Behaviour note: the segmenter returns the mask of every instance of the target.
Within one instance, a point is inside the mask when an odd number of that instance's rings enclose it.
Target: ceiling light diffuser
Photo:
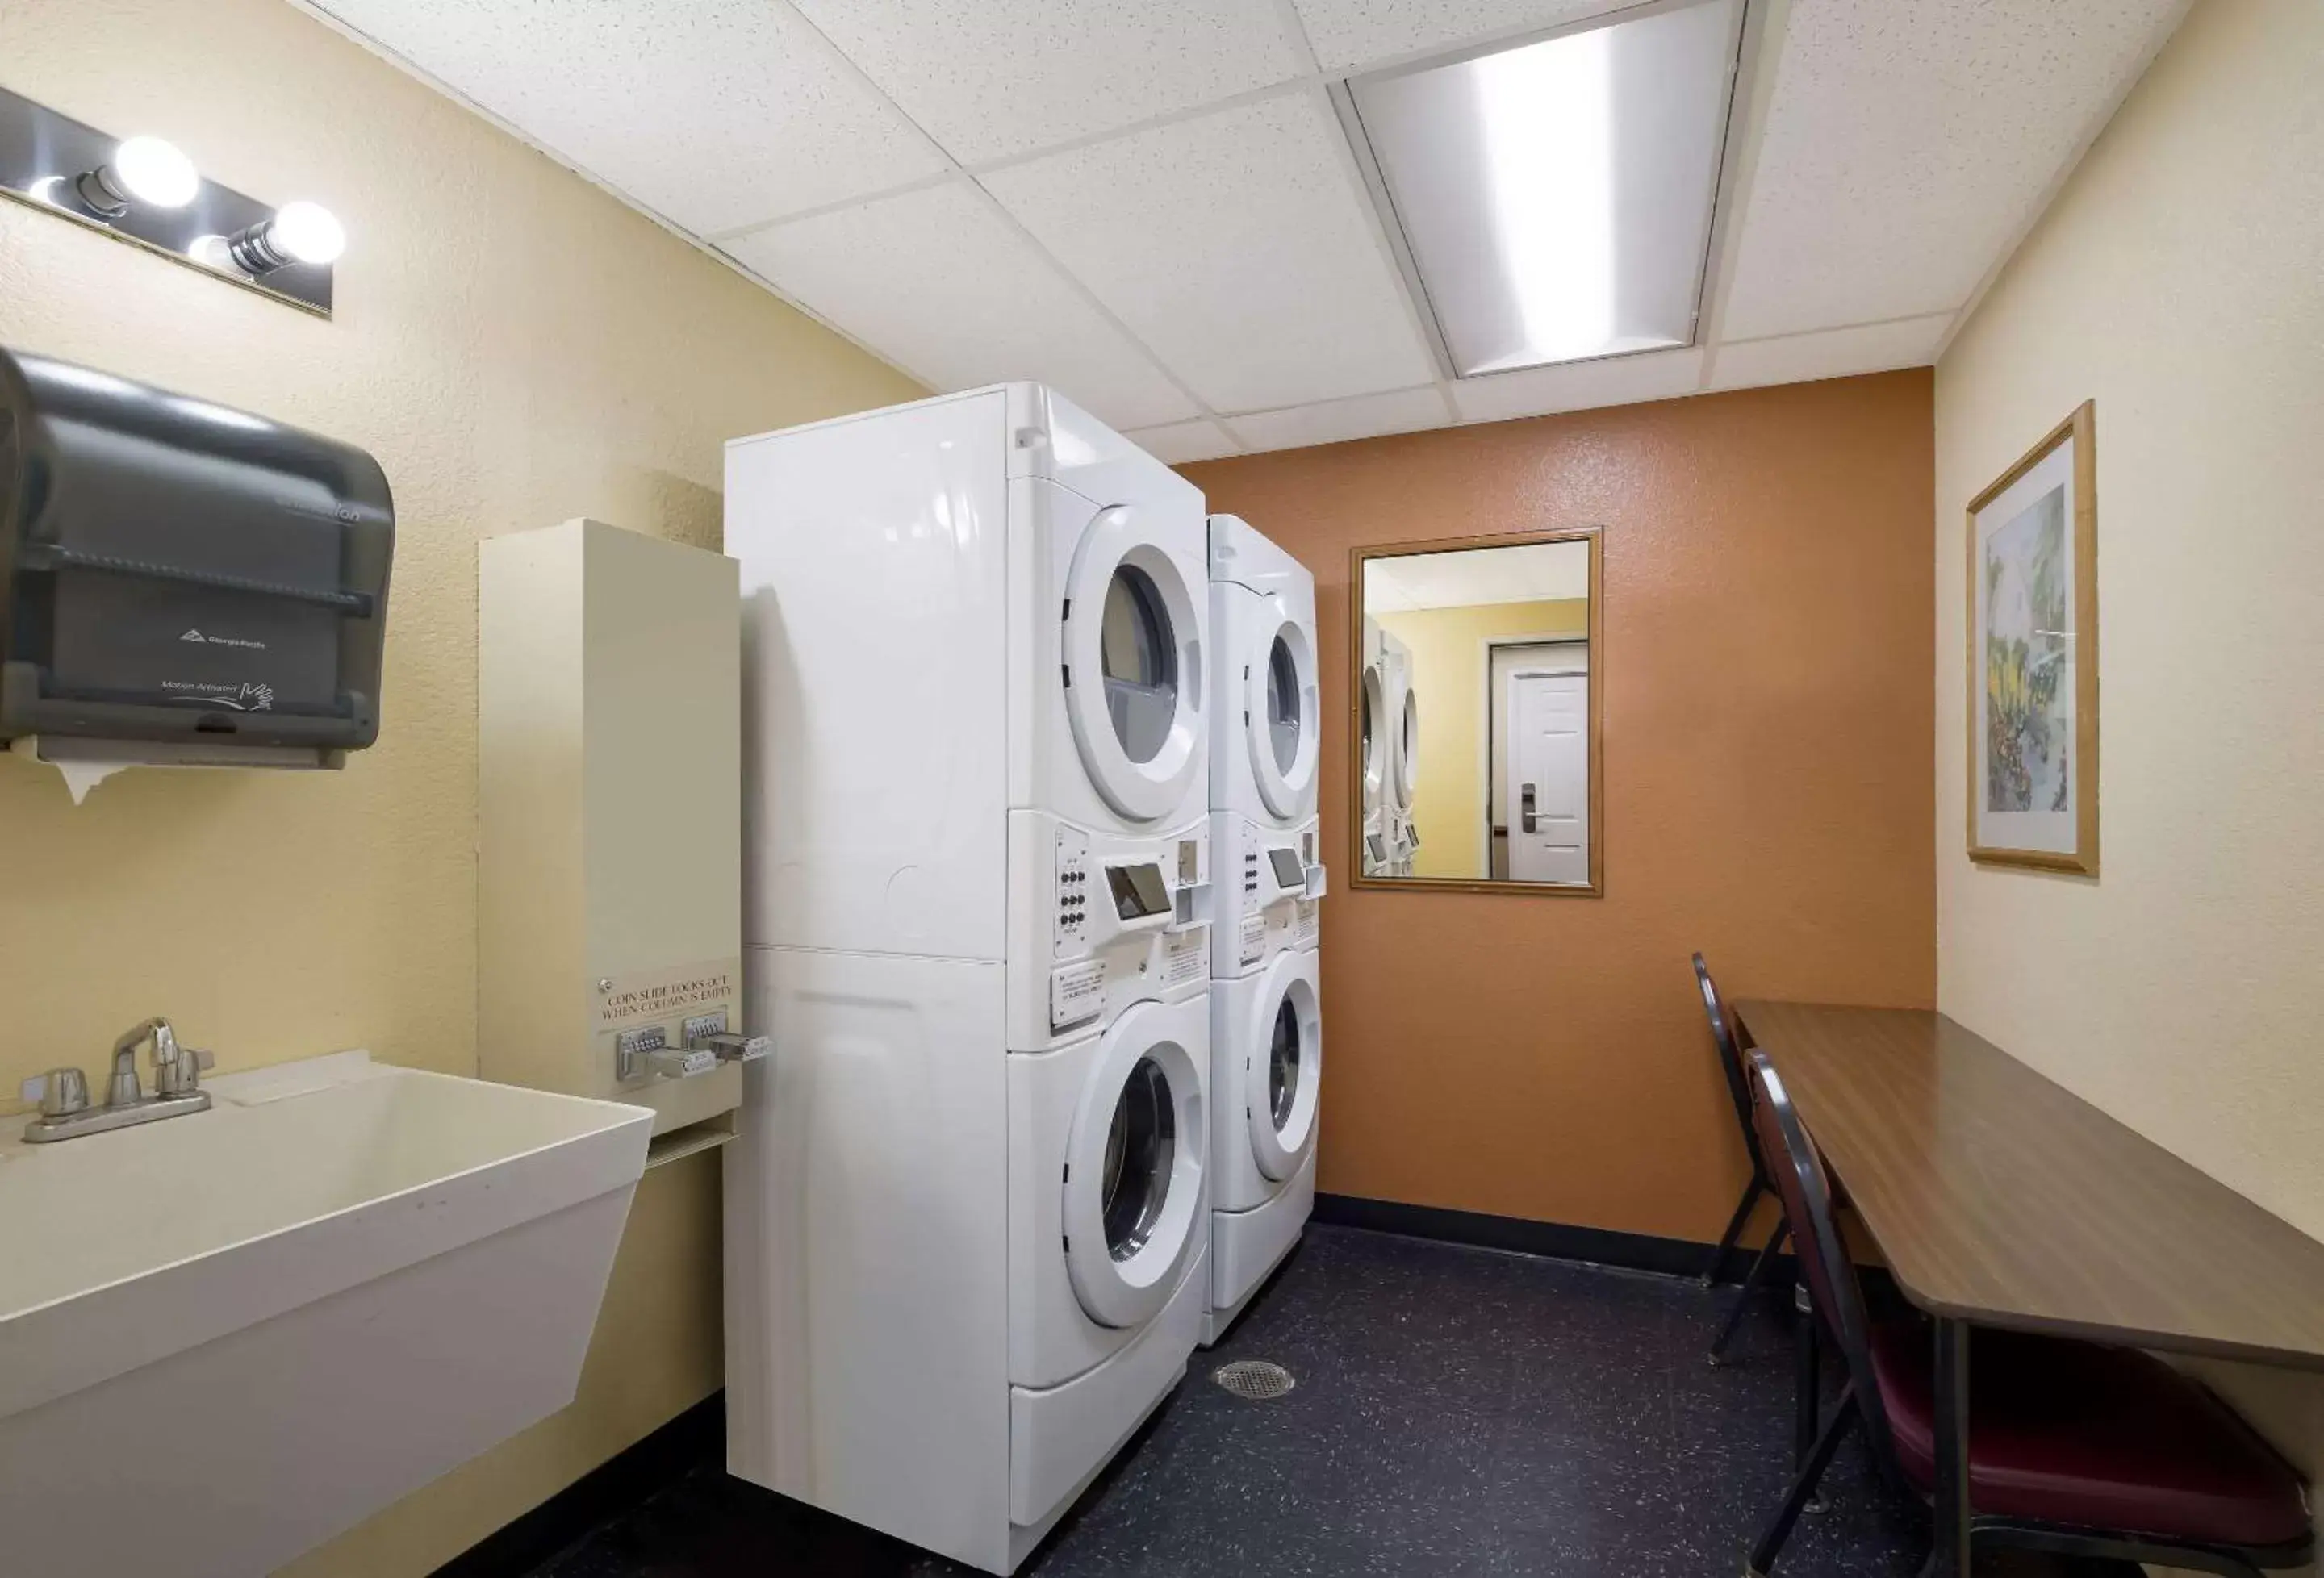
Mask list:
[[[1344,102],[1376,170],[1425,304],[1458,377],[1692,344],[1740,39],[1742,0],[1691,0],[1530,43],[1444,64],[1417,66],[1351,81]]]

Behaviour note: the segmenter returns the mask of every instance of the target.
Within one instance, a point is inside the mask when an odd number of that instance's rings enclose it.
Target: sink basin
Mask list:
[[[57,1578],[262,1575],[570,1401],[653,1125],[650,1110],[374,1064],[361,1053],[344,1053],[210,1080],[211,1111],[34,1147],[15,1139],[22,1122],[0,1119],[0,1514],[9,1570]]]

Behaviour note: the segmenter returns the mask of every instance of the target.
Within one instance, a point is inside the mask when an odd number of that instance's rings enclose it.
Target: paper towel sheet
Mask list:
[[[10,750],[21,758],[58,770],[77,807],[104,780],[134,766],[317,769],[341,766],[342,757],[301,747],[262,746],[238,747],[188,745],[159,741],[122,741],[60,737],[26,736],[11,742]]]

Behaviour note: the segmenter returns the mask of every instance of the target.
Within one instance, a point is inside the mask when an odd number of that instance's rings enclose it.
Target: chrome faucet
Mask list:
[[[215,1064],[212,1053],[181,1045],[168,1020],[155,1016],[131,1029],[115,1041],[106,1102],[91,1105],[87,1078],[79,1068],[60,1067],[23,1083],[19,1093],[24,1100],[40,1102],[40,1115],[28,1124],[23,1135],[28,1144],[53,1142],[206,1110],[211,1106],[211,1095],[199,1087],[199,1074]],[[137,1066],[137,1052],[151,1042],[156,1091],[150,1096],[143,1094]]]

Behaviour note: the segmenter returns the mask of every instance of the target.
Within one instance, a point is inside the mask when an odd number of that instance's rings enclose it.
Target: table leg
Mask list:
[[[1933,1510],[1935,1543],[1928,1571],[1932,1578],[1970,1578],[1971,1565],[1969,1468],[1969,1326],[1958,1320],[1940,1319],[1935,1322]]]

